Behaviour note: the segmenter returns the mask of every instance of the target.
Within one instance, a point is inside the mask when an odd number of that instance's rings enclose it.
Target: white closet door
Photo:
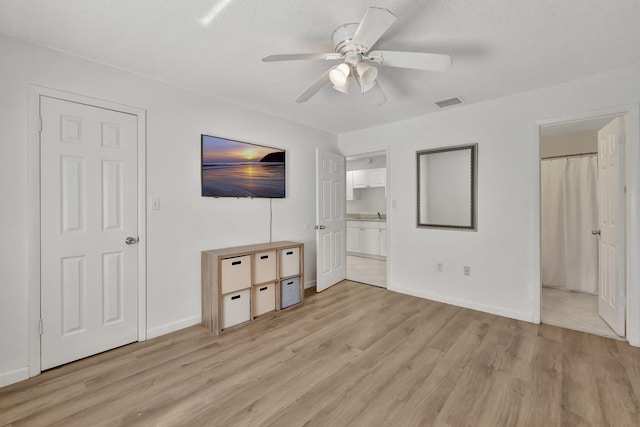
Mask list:
[[[43,324],[41,340],[41,366],[44,370],[138,340],[137,285],[138,260],[137,255],[137,116],[43,96],[40,103],[42,129],[40,137],[41,153],[41,314]]]

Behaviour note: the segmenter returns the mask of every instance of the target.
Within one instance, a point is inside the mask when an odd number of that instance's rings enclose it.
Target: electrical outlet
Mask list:
[[[439,272],[443,272],[444,267],[443,264],[444,263],[438,262],[440,263],[436,263],[436,271]]]
[[[151,204],[152,210],[160,210],[160,198],[158,197],[153,197],[151,200]]]
[[[464,266],[464,275],[466,276],[470,276],[470,266]]]

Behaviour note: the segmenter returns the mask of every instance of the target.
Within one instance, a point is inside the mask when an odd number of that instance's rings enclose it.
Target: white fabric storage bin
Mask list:
[[[280,250],[280,277],[287,277],[296,275],[300,274],[300,256],[299,247],[294,247],[296,248],[291,248]]]
[[[300,278],[298,277],[287,279],[281,281],[281,308],[285,308],[299,303],[301,302],[300,285]]]
[[[229,294],[222,297],[222,329],[227,328],[250,320],[250,290],[246,288],[246,290]]]
[[[249,254],[245,256],[222,259],[221,264],[221,293],[223,294],[251,287],[251,258]]]
[[[276,280],[276,251],[268,251],[270,252],[256,253],[254,256],[254,284],[269,282],[272,282]]]
[[[276,310],[276,304],[275,283],[270,283],[272,284],[255,286],[254,289],[254,303],[255,317],[265,313]]]

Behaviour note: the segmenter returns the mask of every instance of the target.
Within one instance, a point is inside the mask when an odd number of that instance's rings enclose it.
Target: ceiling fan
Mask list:
[[[351,76],[357,82],[363,95],[374,87],[382,92],[377,80],[378,70],[374,65],[414,69],[429,71],[446,71],[451,65],[451,55],[414,52],[388,51],[371,51],[371,49],[396,20],[396,16],[384,8],[370,7],[360,23],[345,24],[334,31],[332,37],[335,53],[327,53],[279,54],[261,58],[265,62],[304,60],[316,60],[341,61],[341,63],[330,68],[296,99],[297,103],[306,102],[327,84],[331,82],[335,90],[344,93],[349,93]]]

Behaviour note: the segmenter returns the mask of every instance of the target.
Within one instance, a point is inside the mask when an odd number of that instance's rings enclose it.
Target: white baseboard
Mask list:
[[[147,332],[147,339],[150,339],[173,332],[181,329],[201,323],[201,315],[193,316],[160,326],[148,329]]]
[[[316,287],[316,280],[311,281],[305,282],[304,287],[304,289],[313,288],[311,287]]]
[[[394,286],[393,288],[389,287],[388,290],[436,301],[475,310],[523,321],[532,322],[531,313],[514,311],[498,307],[475,303],[475,302],[448,297],[422,290],[418,290]]]
[[[16,370],[5,372],[0,373],[0,387],[2,387],[21,381],[25,380],[29,378],[29,367],[25,367]]]

